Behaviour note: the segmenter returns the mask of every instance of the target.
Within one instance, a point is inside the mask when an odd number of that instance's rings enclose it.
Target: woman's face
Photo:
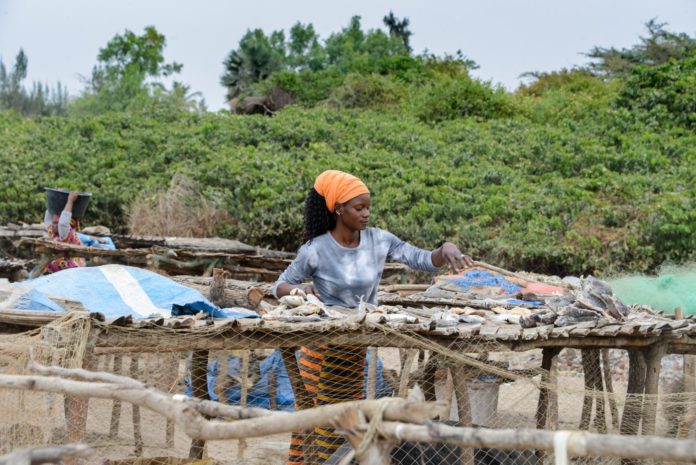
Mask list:
[[[338,214],[338,221],[340,221],[351,230],[363,230],[367,228],[369,224],[371,201],[370,193],[366,193],[352,199],[342,205],[339,205],[335,212]]]

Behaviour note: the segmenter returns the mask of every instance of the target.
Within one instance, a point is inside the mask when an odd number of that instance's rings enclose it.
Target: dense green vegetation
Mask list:
[[[276,68],[234,92],[264,92],[276,85],[291,93],[299,103],[269,117],[190,112],[178,106],[148,105],[94,115],[72,112],[69,116],[26,119],[14,112],[0,112],[0,186],[0,222],[40,221],[44,207],[42,186],[61,186],[95,192],[87,223],[101,223],[123,232],[129,209],[141,192],[165,188],[175,173],[185,173],[196,181],[204,194],[236,220],[219,226],[220,234],[255,244],[293,250],[300,244],[302,201],[316,174],[329,167],[350,171],[365,179],[374,194],[373,223],[419,245],[432,248],[445,239],[457,241],[474,256],[502,266],[562,274],[652,269],[664,262],[696,259],[696,55],[693,50],[659,63],[640,62],[610,77],[584,68],[537,75],[531,83],[512,94],[468,76],[472,63],[463,57],[411,56],[403,36],[384,33],[373,39],[387,53],[370,55],[373,45],[362,49],[335,36],[332,50],[350,50],[352,59],[328,64],[322,57],[328,50],[310,37],[292,59],[313,65]],[[353,24],[341,33],[359,37]],[[271,44],[286,43],[284,38],[265,38]],[[264,40],[253,33],[255,47]]]

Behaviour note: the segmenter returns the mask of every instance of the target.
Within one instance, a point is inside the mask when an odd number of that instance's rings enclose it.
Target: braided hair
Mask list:
[[[336,220],[334,214],[327,210],[325,198],[322,196],[312,187],[309,192],[305,201],[304,220],[304,235],[303,242],[307,242],[335,228],[336,224]]]

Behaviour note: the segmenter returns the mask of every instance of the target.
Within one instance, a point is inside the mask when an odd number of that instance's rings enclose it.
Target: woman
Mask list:
[[[72,244],[83,245],[77,234],[79,230],[79,219],[73,217],[72,214],[73,205],[78,196],[78,192],[71,192],[68,197],[66,204],[60,216],[56,215],[51,215],[48,210],[45,212],[44,223],[47,229],[48,239],[52,241]],[[46,268],[46,273],[52,273],[69,268],[81,267],[85,266],[85,259],[80,257],[59,257],[49,262]]]
[[[404,263],[417,270],[434,272],[446,265],[454,270],[473,265],[472,259],[462,253],[454,244],[447,242],[433,251],[422,250],[402,241],[387,231],[369,227],[371,200],[367,186],[355,176],[337,170],[327,170],[318,177],[306,200],[304,216],[306,242],[300,249],[296,258],[278,279],[273,292],[279,298],[288,294],[295,289],[318,296],[324,303],[349,308],[357,308],[361,300],[373,304],[377,304],[377,292],[386,259]],[[316,405],[361,399],[363,395],[365,348],[324,346],[302,348],[299,363],[305,387],[313,396]],[[329,429],[317,428],[312,438],[306,439],[299,433],[294,433],[291,443],[289,463],[295,465],[304,464],[302,440],[312,441],[313,454],[319,463],[329,458],[342,442],[342,438]]]

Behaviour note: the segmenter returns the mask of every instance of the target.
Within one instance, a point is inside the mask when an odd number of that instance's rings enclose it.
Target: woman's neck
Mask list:
[[[357,247],[360,243],[360,231],[356,230],[352,230],[346,227],[342,224],[338,223],[334,229],[329,232],[337,242],[341,245],[345,247],[352,248]]]

